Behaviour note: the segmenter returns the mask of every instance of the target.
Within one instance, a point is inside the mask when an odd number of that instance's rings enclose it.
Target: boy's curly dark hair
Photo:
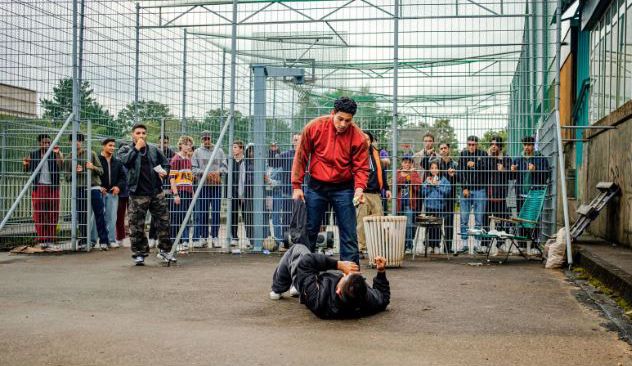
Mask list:
[[[344,96],[339,98],[334,102],[334,112],[343,112],[348,113],[352,115],[355,115],[357,111],[357,105],[355,101],[348,97]]]

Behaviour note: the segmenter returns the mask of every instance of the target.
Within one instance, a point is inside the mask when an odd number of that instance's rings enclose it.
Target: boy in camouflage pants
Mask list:
[[[129,200],[129,216],[131,248],[136,265],[144,265],[144,258],[148,255],[149,249],[148,241],[145,232],[145,219],[148,209],[157,224],[159,241],[158,247],[159,249],[158,258],[166,262],[175,262],[176,260],[170,252],[172,245],[169,230],[170,224],[168,206],[162,187],[162,180],[166,175],[169,165],[163,154],[154,146],[146,143],[147,129],[143,124],[136,124],[132,130],[133,143],[124,145],[118,150],[118,157],[128,169],[128,183],[130,195]]]

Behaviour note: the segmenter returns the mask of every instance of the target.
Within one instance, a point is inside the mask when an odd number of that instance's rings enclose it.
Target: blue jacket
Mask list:
[[[425,180],[422,186],[422,192],[425,200],[426,208],[436,210],[445,210],[446,199],[449,196],[451,188],[450,182],[444,176],[440,176],[439,184],[437,185],[430,184]]]

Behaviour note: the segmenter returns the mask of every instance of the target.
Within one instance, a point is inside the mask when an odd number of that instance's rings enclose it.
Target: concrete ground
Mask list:
[[[405,262],[405,268],[388,270],[393,293],[388,312],[364,319],[347,321],[323,321],[316,318],[295,299],[287,298],[275,302],[268,299],[270,278],[279,256],[244,255],[238,256],[201,253],[180,258],[180,265],[164,269],[152,256],[146,267],[133,267],[128,249],[108,251],[54,256],[12,256],[0,252],[0,365],[459,365],[632,365],[632,348],[603,326],[604,321],[599,314],[576,300],[576,289],[561,272],[544,270],[537,264],[516,260],[505,265],[469,266],[470,259]],[[366,269],[367,275],[373,276],[374,270]]]

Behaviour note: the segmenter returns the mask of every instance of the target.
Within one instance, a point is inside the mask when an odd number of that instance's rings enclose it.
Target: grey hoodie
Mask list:
[[[196,148],[192,156],[192,171],[194,175],[197,179],[202,179],[202,175],[206,166],[206,165],[211,157],[214,147],[212,146],[209,150],[203,146]],[[221,147],[218,147],[217,153],[211,165],[209,172],[214,172],[227,173],[227,164],[225,155]],[[206,185],[210,185],[206,179],[204,179]]]

